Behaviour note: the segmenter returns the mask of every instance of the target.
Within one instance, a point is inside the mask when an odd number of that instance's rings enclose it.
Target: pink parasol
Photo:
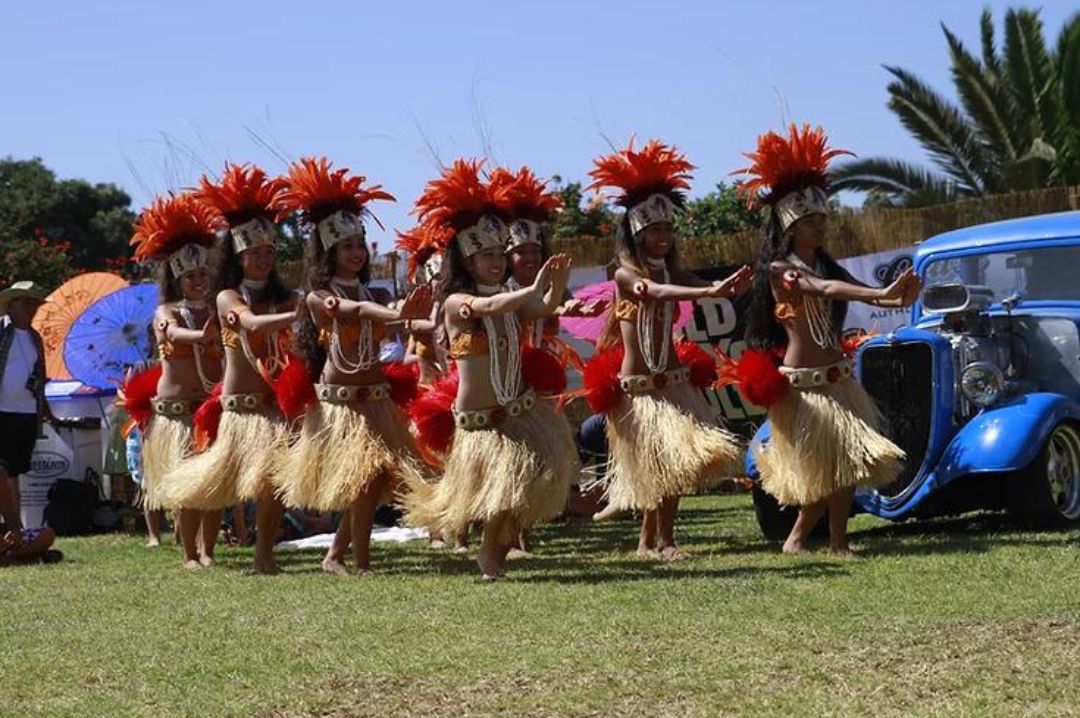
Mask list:
[[[609,308],[600,315],[593,317],[560,317],[561,328],[575,337],[595,344],[607,323],[609,314],[613,309],[615,293],[615,281],[609,280],[585,286],[573,292],[574,297],[587,304],[602,299],[609,303]],[[689,322],[693,314],[693,303],[689,301],[679,301],[678,314],[674,323],[674,330],[677,331]]]

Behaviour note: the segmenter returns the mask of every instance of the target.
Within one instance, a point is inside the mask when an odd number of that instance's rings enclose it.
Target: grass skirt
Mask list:
[[[279,494],[286,505],[325,511],[345,510],[374,481],[383,477],[399,480],[407,474],[418,473],[415,445],[400,409],[388,398],[346,404],[320,402],[306,412],[300,432],[284,456],[277,480]],[[385,499],[390,497],[388,484]]]
[[[284,443],[284,423],[275,413],[223,411],[216,439],[206,451],[184,460],[166,475],[164,485],[171,505],[197,510],[217,510],[246,501],[260,498],[273,489],[272,482]]]
[[[681,383],[639,394],[625,393],[620,404],[607,414],[607,434],[609,443],[608,500],[617,509],[653,510],[666,498],[698,492],[714,486],[724,478],[740,472],[743,453],[739,439],[719,425],[702,391],[689,384]]]
[[[882,486],[892,482],[902,469],[903,451],[881,433],[883,421],[876,406],[861,384],[854,380],[846,380],[806,390],[790,390],[785,398],[770,408],[771,435],[767,443],[757,450],[757,460],[761,475],[762,488],[784,505],[806,505],[820,501],[842,488],[861,485]]]
[[[497,428],[456,431],[441,480],[434,484],[408,480],[408,492],[402,497],[407,523],[446,535],[452,535],[472,522],[507,517],[502,533],[494,539],[505,544],[519,531],[563,513],[570,484],[577,479],[580,467],[569,423],[542,399],[518,416],[505,419]]]
[[[170,500],[166,485],[166,475],[192,453],[192,432],[191,415],[174,415],[156,414],[152,419],[143,436],[142,460],[143,482],[141,489],[141,502],[144,509],[149,511],[176,508]]]

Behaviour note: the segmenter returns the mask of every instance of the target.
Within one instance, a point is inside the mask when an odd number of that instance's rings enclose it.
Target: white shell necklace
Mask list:
[[[373,334],[372,322],[368,319],[360,319],[357,344],[357,360],[353,361],[348,358],[341,346],[341,342],[338,316],[335,312],[332,318],[332,330],[328,348],[328,358],[337,371],[349,375],[367,371],[377,364],[378,360]],[[348,289],[357,289],[358,301],[372,301],[372,294],[358,279],[344,280],[333,278],[330,282],[330,288],[339,299],[350,299]]]
[[[519,397],[522,389],[521,352],[519,331],[520,325],[516,312],[508,312],[502,315],[506,346],[505,367],[499,351],[499,343],[500,337],[497,331],[494,316],[488,315],[481,318],[487,335],[489,350],[489,370],[491,382],[496,399],[500,405],[506,405]],[[488,296],[502,292],[505,288],[500,285],[485,285],[477,284],[477,292]]]
[[[833,325],[832,312],[832,300],[809,295],[803,293],[803,307],[810,336],[816,345],[823,349],[839,349],[838,335]],[[821,273],[807,265],[798,255],[793,252],[786,257],[787,261],[802,270],[816,277],[820,277]]]
[[[177,305],[182,321],[186,328],[193,330],[197,328],[194,311],[208,308],[206,301],[193,301],[182,298]],[[193,345],[193,357],[197,375],[205,393],[210,394],[213,390],[215,383],[207,378],[203,364],[203,355],[205,348],[202,343],[196,341]]]
[[[667,370],[671,344],[674,303],[669,301],[658,302],[653,300],[643,300],[640,305],[637,320],[638,342],[641,354],[650,373],[654,375],[662,373]],[[646,263],[650,269],[662,269],[664,283],[670,283],[670,274],[665,260],[657,260],[647,259]],[[660,311],[661,334],[660,347],[656,348],[656,318],[657,304],[661,304]]]
[[[285,359],[278,340],[279,331],[268,332],[266,341],[267,357],[261,361],[256,357],[250,346],[246,330],[240,325],[238,329],[242,351],[253,368],[265,367],[272,376],[285,366]],[[253,299],[252,290],[261,290],[267,286],[267,280],[260,281],[243,279],[239,288],[240,293],[246,305],[253,310]],[[269,302],[267,314],[276,314],[276,306],[275,302]]]

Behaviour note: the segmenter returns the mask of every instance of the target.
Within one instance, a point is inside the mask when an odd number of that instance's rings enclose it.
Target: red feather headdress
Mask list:
[[[250,164],[226,163],[224,172],[219,180],[215,182],[205,175],[200,179],[200,185],[194,194],[199,201],[211,207],[225,217],[230,227],[236,227],[258,217],[273,220],[277,198],[283,187],[283,181],[277,178],[269,179],[263,169]]]
[[[557,193],[546,191],[546,183],[539,180],[529,168],[523,166],[516,173],[503,168],[497,168],[489,174],[490,193],[500,218],[508,224],[510,249],[525,244],[541,244],[541,225],[551,219],[552,215],[562,206],[562,199]]]
[[[827,212],[828,164],[835,157],[852,153],[845,150],[828,148],[824,129],[803,124],[801,128],[791,123],[788,138],[771,131],[758,137],[756,151],[744,154],[751,161],[751,165],[731,173],[749,175],[748,179],[739,186],[749,205],[772,205],[785,228],[806,214]]]
[[[208,260],[207,249],[213,246],[219,229],[225,229],[225,220],[212,208],[197,202],[190,192],[177,195],[169,194],[156,197],[137,219],[130,243],[135,246],[134,258],[139,261],[167,260],[176,276],[196,267],[205,265]]]
[[[629,208],[658,193],[674,198],[683,191],[689,189],[690,171],[696,168],[677,149],[652,139],[639,151],[634,151],[634,142],[632,138],[625,150],[601,157],[594,161],[594,167],[588,174],[594,181],[585,189],[615,188],[621,192],[614,197],[616,204]]]
[[[562,207],[563,201],[559,195],[546,189],[547,183],[538,179],[531,169],[523,166],[516,172],[500,167],[493,170],[489,176],[490,195],[501,218],[508,222],[524,219],[539,223],[547,222],[555,212]]]
[[[410,282],[416,282],[416,274],[423,269],[426,274],[425,281],[430,281],[438,272],[438,268],[432,260],[440,257],[445,248],[440,242],[439,236],[427,225],[419,225],[405,232],[397,232],[396,247],[407,255],[407,276]]]
[[[597,159],[588,175],[594,180],[586,189],[614,188],[618,190],[613,199],[616,204],[626,208],[631,231],[635,234],[651,224],[674,219],[676,206],[681,206],[683,192],[689,188],[690,173],[695,167],[673,147],[652,139],[639,151],[634,150],[634,140],[632,139],[626,149]]]
[[[276,238],[276,231],[272,222],[275,212],[275,202],[283,186],[281,179],[269,179],[263,170],[253,165],[228,163],[220,179],[216,182],[204,175],[195,194],[199,201],[211,207],[226,218],[229,226],[234,248],[238,253],[261,244],[274,245]]]
[[[480,176],[483,160],[457,159],[439,178],[429,181],[415,204],[413,212],[428,231],[432,233],[433,240],[445,246],[456,238],[463,253],[467,256],[486,248],[505,245],[505,229],[495,216],[496,210],[489,185],[483,182]]]
[[[359,217],[369,216],[381,226],[368,207],[371,202],[380,200],[395,201],[394,197],[377,185],[364,186],[367,177],[359,175],[350,175],[348,168],[331,169],[332,163],[325,157],[305,157],[290,165],[288,175],[283,179],[284,189],[278,198],[279,218],[295,212],[300,213],[303,219],[313,225],[318,225],[341,211]]]

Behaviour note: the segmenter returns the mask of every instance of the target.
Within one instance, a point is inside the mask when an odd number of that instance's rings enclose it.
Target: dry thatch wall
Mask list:
[[[835,257],[840,258],[911,246],[942,232],[992,221],[1048,213],[1080,209],[1080,187],[1057,187],[967,200],[915,209],[873,207],[858,209],[844,208],[829,218],[829,250]],[[756,255],[760,241],[760,231],[750,230],[731,235],[694,238],[684,242],[679,249],[685,265],[692,269],[748,262]],[[583,237],[555,241],[552,248],[572,255],[577,266],[603,266],[612,260],[613,252],[612,238]]]

